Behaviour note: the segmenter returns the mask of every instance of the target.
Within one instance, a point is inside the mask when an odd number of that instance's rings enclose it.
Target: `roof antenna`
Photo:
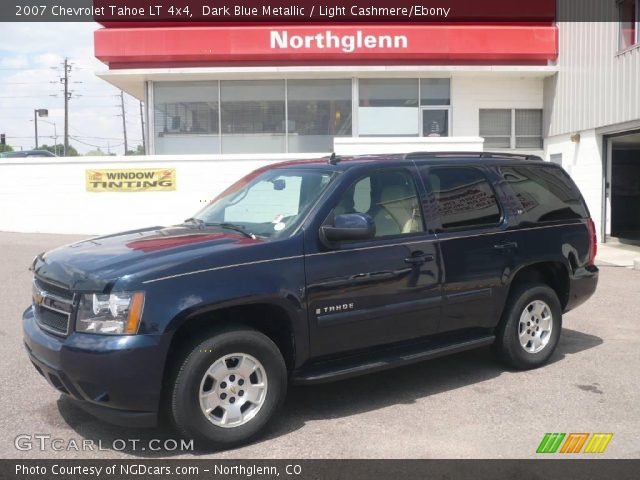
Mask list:
[[[333,165],[335,165],[341,160],[336,155],[334,151],[329,158],[329,163]]]

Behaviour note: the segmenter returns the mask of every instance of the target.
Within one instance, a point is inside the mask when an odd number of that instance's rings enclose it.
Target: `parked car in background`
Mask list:
[[[529,369],[547,364],[560,339],[563,312],[578,307],[595,292],[598,276],[595,229],[582,195],[561,166],[532,157],[484,153],[418,153],[410,154],[292,161],[261,168],[234,184],[193,217],[176,226],[147,228],[94,238],[38,255],[31,266],[34,274],[32,303],[23,314],[24,343],[35,368],[57,389],[96,416],[122,425],[154,425],[165,413],[181,433],[203,444],[226,447],[250,440],[263,431],[283,403],[289,381],[304,384],[337,380],[489,345],[510,368]]]
[[[42,157],[56,157],[56,155],[48,151],[44,150],[25,150],[23,151],[18,151],[6,152],[0,153],[0,158],[19,158]]]

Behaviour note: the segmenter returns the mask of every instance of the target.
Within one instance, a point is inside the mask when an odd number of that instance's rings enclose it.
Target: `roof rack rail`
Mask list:
[[[436,158],[459,157],[490,158],[497,159],[504,158],[528,160],[542,161],[541,157],[537,155],[510,153],[486,152],[472,152],[458,151],[456,152],[412,152],[404,155],[404,159],[425,158]]]

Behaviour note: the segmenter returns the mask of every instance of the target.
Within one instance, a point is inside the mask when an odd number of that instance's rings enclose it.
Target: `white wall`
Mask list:
[[[320,157],[327,154],[312,153],[307,154],[243,155],[175,155],[128,157],[91,157],[55,158],[0,159],[0,231],[91,234],[103,234],[149,226],[176,224],[191,216],[231,184],[253,170],[268,164],[293,159]],[[85,171],[89,169],[116,169],[121,168],[176,168],[176,190],[167,192],[86,192]],[[449,138],[429,139],[425,138],[357,139],[336,139],[336,152],[345,155],[375,153],[400,153],[425,150],[458,151],[482,150],[482,138],[461,139]]]
[[[598,240],[603,242],[602,218],[603,180],[603,168],[602,135],[597,134],[595,130],[579,131],[580,139],[577,143],[571,142],[570,135],[559,135],[545,139],[545,159],[549,161],[551,154],[562,154],[562,166],[570,175],[581,191],[586,201],[595,224]]]
[[[0,231],[93,234],[102,234],[149,226],[175,224],[191,216],[224,189],[246,174],[262,166],[282,160],[305,157],[299,154],[293,155],[281,155],[273,156],[264,155],[242,156],[173,156],[0,159]],[[115,192],[95,193],[85,191],[85,170],[103,168],[176,168],[176,191],[164,192]]]
[[[543,88],[544,80],[541,76],[537,77],[510,75],[459,75],[452,76],[451,93],[453,129],[452,136],[479,136],[479,109],[490,108],[543,109]]]
[[[334,150],[337,155],[381,154],[444,151],[459,151],[476,152],[483,151],[484,138],[476,136],[472,137],[360,137],[356,138],[350,137],[334,138]]]

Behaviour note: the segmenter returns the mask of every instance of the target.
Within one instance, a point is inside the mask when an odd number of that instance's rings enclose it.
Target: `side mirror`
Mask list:
[[[351,213],[347,214],[337,215],[332,226],[328,225],[321,227],[321,235],[322,239],[329,243],[344,241],[365,240],[375,237],[375,224],[373,220],[369,215],[362,213]]]

